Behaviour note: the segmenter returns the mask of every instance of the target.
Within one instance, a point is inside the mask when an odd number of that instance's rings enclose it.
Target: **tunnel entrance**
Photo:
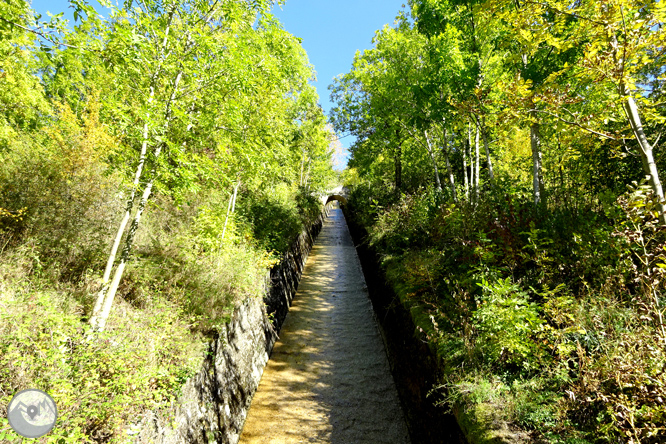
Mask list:
[[[347,198],[344,196],[337,194],[331,194],[333,195],[329,195],[325,203],[326,204],[327,204],[335,200],[336,201],[340,202],[341,205],[346,205],[347,203]]]

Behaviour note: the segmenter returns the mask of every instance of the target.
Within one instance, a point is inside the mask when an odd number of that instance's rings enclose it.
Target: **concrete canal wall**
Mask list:
[[[210,342],[205,359],[199,372],[185,383],[175,409],[175,419],[169,423],[157,415],[152,415],[144,419],[136,443],[168,444],[185,443],[201,444],[208,443],[237,444],[252,399],[295,293],[309,253],[327,215],[325,210],[312,225],[303,230],[281,262],[272,269],[267,277],[265,298],[248,299],[236,308],[230,322],[215,339]]]

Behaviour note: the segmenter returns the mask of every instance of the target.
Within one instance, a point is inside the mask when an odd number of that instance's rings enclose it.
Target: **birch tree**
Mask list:
[[[251,10],[240,5],[218,2],[158,2],[142,1],[136,6],[114,10],[108,30],[106,50],[110,55],[107,60],[111,68],[119,72],[118,80],[139,94],[129,94],[141,110],[139,127],[140,149],[133,180],[124,211],[106,266],[101,286],[90,320],[93,330],[103,330],[110,313],[118,286],[122,278],[141,219],[154,188],[161,176],[172,177],[174,173],[162,174],[173,168],[172,162],[187,145],[182,139],[193,129],[192,114],[186,111],[196,108],[196,100],[206,89],[221,88],[216,80],[225,69],[223,55],[230,36],[250,25],[253,15]],[[116,256],[122,242],[123,248],[116,266]]]
[[[559,35],[546,35],[561,52],[572,45],[581,45],[582,54],[579,62],[567,66],[566,72],[571,80],[576,80],[588,88],[588,95],[598,88],[607,88],[607,109],[626,122],[637,144],[644,172],[655,195],[660,200],[661,224],[666,223],[666,210],[662,186],[653,152],[653,143],[649,140],[644,128],[644,120],[664,123],[664,117],[655,112],[654,104],[639,81],[641,71],[645,65],[657,61],[663,66],[662,54],[666,41],[666,32],[663,25],[666,19],[666,8],[661,1],[648,1],[616,0],[608,2],[596,2],[586,1],[570,6],[561,2],[549,0],[535,4],[527,1],[525,8],[527,17],[520,20],[533,19],[541,23],[546,13],[555,17],[554,22],[560,29],[571,22],[572,34],[566,41]],[[556,109],[554,113],[559,120],[601,137],[612,138],[602,129],[589,128],[577,113],[562,116]],[[610,116],[601,115],[595,124],[600,125]]]

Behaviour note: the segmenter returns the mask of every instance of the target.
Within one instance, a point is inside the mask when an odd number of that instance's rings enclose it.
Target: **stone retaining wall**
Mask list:
[[[317,220],[303,231],[293,244],[280,263],[271,269],[267,276],[264,300],[257,298],[247,300],[235,309],[231,321],[210,344],[200,371],[186,382],[182,389],[182,394],[175,408],[175,420],[169,424],[155,415],[145,419],[136,442],[160,444],[197,443],[237,444],[253,396],[258,386],[266,363],[288,311],[295,293],[309,253],[327,215],[325,209]]]

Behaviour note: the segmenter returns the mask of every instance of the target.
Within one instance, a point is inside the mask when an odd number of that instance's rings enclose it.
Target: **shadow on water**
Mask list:
[[[360,260],[374,310],[380,325],[391,367],[391,371],[398,391],[409,429],[410,436],[413,444],[466,444],[466,440],[453,414],[447,413],[444,407],[434,405],[436,400],[427,395],[438,382],[438,371],[436,359],[427,345],[415,336],[415,326],[408,311],[398,303],[396,295],[387,284],[376,253],[362,240],[367,236],[367,232],[355,222],[349,213],[345,211],[348,227],[355,244],[357,253]]]
[[[251,407],[241,438],[241,443],[296,443],[317,442],[340,443],[409,443],[409,438],[397,391],[391,376],[383,343],[372,314],[372,309],[356,252],[341,211],[335,208],[331,213],[311,253],[293,305],[282,328],[281,339],[276,344]]]

